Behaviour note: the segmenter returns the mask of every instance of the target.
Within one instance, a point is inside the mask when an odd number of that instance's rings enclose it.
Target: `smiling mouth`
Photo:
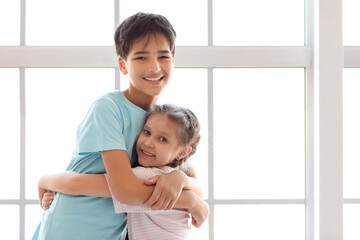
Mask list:
[[[145,80],[154,82],[159,81],[163,79],[163,76],[161,76],[157,78],[144,78]]]
[[[150,153],[143,150],[140,151],[146,156],[151,157],[155,157],[155,155]]]

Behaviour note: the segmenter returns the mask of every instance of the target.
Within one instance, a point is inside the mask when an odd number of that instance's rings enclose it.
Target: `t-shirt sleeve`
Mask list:
[[[115,103],[108,100],[102,99],[98,99],[91,107],[82,123],[79,126],[77,130],[77,147],[78,153],[94,152],[110,150],[117,149],[123,150],[127,150],[126,147],[123,132],[123,128],[125,119],[121,113],[121,110],[117,107]]]

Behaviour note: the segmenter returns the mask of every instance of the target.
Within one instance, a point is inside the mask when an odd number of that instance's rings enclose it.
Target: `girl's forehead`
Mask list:
[[[162,121],[164,122],[171,121],[166,114],[156,113],[151,113],[147,120],[147,124],[149,122],[155,122]]]
[[[165,114],[156,113],[152,113],[149,117],[146,123],[146,125],[152,126],[156,128],[158,128],[158,130],[176,130],[180,127]]]

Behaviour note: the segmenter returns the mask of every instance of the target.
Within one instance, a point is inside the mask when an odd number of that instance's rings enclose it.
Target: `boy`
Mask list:
[[[201,194],[200,187],[181,171],[174,171],[169,174],[161,176],[156,182],[156,186],[147,186],[132,173],[131,166],[135,162],[131,157],[133,145],[143,126],[147,110],[157,101],[158,97],[169,81],[174,63],[175,41],[176,34],[171,25],[165,18],[159,15],[138,13],[125,20],[118,28],[115,33],[115,40],[119,69],[124,74],[129,74],[129,88],[123,92],[117,91],[109,93],[96,100],[77,130],[77,140],[72,159],[67,170],[82,173],[107,173],[109,183],[117,199],[126,204],[133,205],[141,205],[145,203],[155,209],[186,208],[197,220],[199,226],[205,220],[207,213],[197,213],[197,206],[193,206],[192,201],[194,197],[193,191]],[[34,239],[120,239],[126,223],[125,215],[115,213],[111,199],[81,196],[73,196],[57,193],[51,206],[45,213],[39,231],[39,236],[34,235]],[[40,199],[44,194],[41,188],[39,194]]]

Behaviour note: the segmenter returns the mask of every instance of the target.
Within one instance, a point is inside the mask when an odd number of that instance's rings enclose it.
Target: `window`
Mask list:
[[[200,119],[202,140],[199,150],[193,158],[198,177],[211,211],[210,217],[201,228],[191,231],[195,239],[231,239],[235,234],[244,239],[277,239],[326,240],[327,236],[345,240],[358,239],[360,235],[357,225],[359,212],[360,194],[355,184],[358,180],[358,159],[359,113],[357,105],[359,101],[360,38],[357,30],[359,3],[355,0],[334,1],[306,0],[260,0],[246,1],[230,0],[168,1],[164,0],[148,1],[144,0],[84,1],[5,0],[0,2],[0,104],[3,113],[0,126],[0,141],[3,155],[2,162],[7,168],[0,177],[0,224],[8,226],[2,233],[8,239],[30,239],[43,213],[37,203],[36,182],[43,174],[65,170],[72,153],[75,130],[94,99],[106,92],[127,87],[127,78],[118,71],[113,41],[113,32],[116,26],[127,17],[138,11],[160,13],[169,19],[177,33],[175,68],[171,82],[159,99],[159,103],[174,103],[192,109]]]

